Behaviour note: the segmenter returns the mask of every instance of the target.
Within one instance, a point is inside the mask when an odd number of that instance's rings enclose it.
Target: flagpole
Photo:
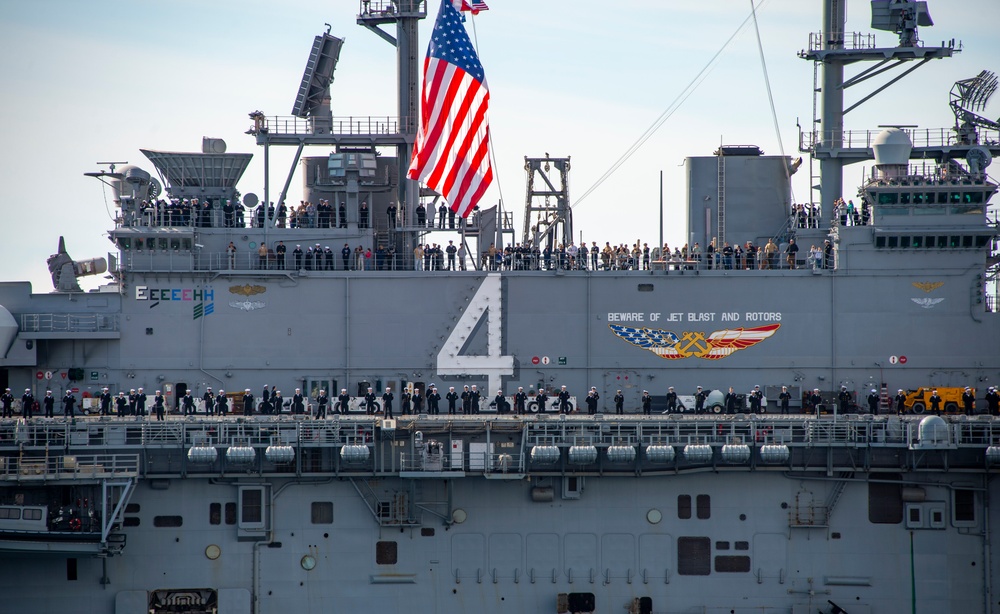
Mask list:
[[[663,232],[664,220],[663,188],[663,172],[661,169],[659,179],[659,243],[657,247],[660,252],[660,259],[664,261],[664,270],[666,270],[666,255],[662,253],[662,249],[664,242]]]

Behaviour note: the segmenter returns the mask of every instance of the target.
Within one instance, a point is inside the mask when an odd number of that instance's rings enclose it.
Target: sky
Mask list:
[[[64,234],[69,253],[78,260],[106,255],[113,247],[106,237],[115,216],[109,190],[83,173],[102,169],[98,162],[123,161],[155,171],[139,150],[200,151],[202,136],[225,139],[229,151],[255,154],[238,189],[263,195],[263,152],[247,134],[250,111],[289,116],[312,42],[330,24],[331,34],[346,39],[334,77],[332,101],[334,116],[396,116],[395,49],[355,22],[361,3],[347,0],[163,0],[156,2],[113,0],[0,0],[2,146],[0,150],[0,203],[4,241],[0,280],[30,280],[36,293],[52,289],[45,261]],[[683,165],[684,157],[710,155],[721,144],[758,144],[766,153],[799,156],[797,123],[808,128],[813,114],[813,64],[796,56],[821,25],[821,0],[758,0],[757,18],[767,82],[752,20],[741,29],[751,11],[750,1],[685,2],[653,0],[641,4],[600,1],[492,0],[489,9],[466,22],[485,69],[491,96],[490,119],[496,181],[484,197],[484,207],[502,201],[520,236],[525,196],[524,156],[571,156],[570,190],[576,238],[601,243],[658,242],[660,172],[664,177],[664,238],[671,246],[684,243],[686,213]],[[919,31],[928,46],[956,38],[964,47],[953,59],[930,62],[846,117],[848,129],[874,129],[883,124],[903,124],[946,129],[954,124],[947,97],[953,82],[988,69],[1000,72],[1000,3],[995,0],[940,0],[929,5],[936,26]],[[616,172],[592,191],[594,184],[669,109],[676,107],[658,130]],[[870,32],[869,2],[848,1],[848,30]],[[283,180],[295,151],[291,148],[272,148],[272,185]],[[795,202],[811,201],[807,164],[792,178]],[[439,2],[429,0],[428,17],[420,24],[420,48],[423,55]],[[853,196],[865,169],[857,165],[846,172],[844,196]],[[287,200],[301,200],[301,177],[295,176]],[[895,46],[895,34],[877,31],[878,46]],[[987,117],[1000,117],[1000,95],[985,109]],[[81,279],[84,288],[93,288],[104,279]],[[304,155],[325,156],[330,150],[316,147]],[[780,136],[776,131],[768,94],[768,81]],[[848,104],[862,95],[849,89]]]

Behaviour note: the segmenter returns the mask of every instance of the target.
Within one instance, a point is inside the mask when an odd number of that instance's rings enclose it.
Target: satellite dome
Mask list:
[[[887,128],[878,134],[873,141],[873,147],[876,165],[907,165],[912,148],[912,143],[908,135],[902,130],[898,128]]]
[[[921,448],[926,448],[947,447],[950,443],[950,433],[949,426],[941,416],[934,415],[923,417],[918,426],[918,443],[916,447]]]

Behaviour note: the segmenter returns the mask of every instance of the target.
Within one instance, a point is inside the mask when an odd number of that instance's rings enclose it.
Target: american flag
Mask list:
[[[493,179],[489,155],[489,131],[487,117],[489,94],[482,65],[461,22],[460,14],[451,0],[442,0],[425,61],[420,124],[408,173],[410,179],[421,181],[442,196],[454,211],[465,217],[472,211]]]
[[[455,4],[457,9],[461,11],[470,11],[475,15],[480,11],[489,10],[489,8],[485,2],[479,1],[457,0],[453,0],[453,4]]]

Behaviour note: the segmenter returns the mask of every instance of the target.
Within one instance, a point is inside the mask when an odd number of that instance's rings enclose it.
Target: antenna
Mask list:
[[[998,85],[997,76],[991,71],[983,70],[975,77],[956,81],[950,92],[950,100],[949,105],[952,109],[956,119],[955,130],[959,137],[959,142],[965,144],[979,144],[978,127],[986,128],[1000,129],[1000,121],[991,120],[980,115],[990,99],[997,89]]]
[[[116,166],[123,166],[128,164],[127,160],[122,162],[96,162],[97,165],[102,166],[109,166],[110,171],[109,172],[113,174],[115,171]]]

